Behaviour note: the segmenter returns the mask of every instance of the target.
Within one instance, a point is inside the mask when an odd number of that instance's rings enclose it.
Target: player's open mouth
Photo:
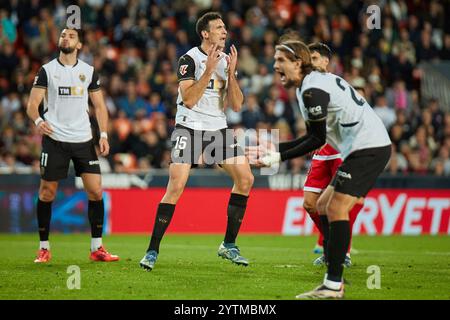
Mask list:
[[[280,80],[284,82],[285,80],[286,82],[286,77],[284,72],[278,72],[280,76]]]

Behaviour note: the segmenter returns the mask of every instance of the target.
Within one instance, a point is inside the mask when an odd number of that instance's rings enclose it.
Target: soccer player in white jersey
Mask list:
[[[208,159],[218,164],[230,175],[234,182],[227,208],[227,225],[224,241],[219,245],[218,255],[236,264],[247,266],[249,261],[241,255],[235,241],[244,216],[248,198],[254,179],[248,162],[241,147],[237,144],[232,131],[227,129],[226,117],[223,108],[231,108],[235,111],[240,111],[243,101],[243,96],[236,77],[237,51],[233,45],[229,55],[223,53],[228,31],[219,13],[209,12],[200,17],[196,25],[196,30],[202,41],[200,46],[191,49],[178,60],[178,76],[179,84],[177,104],[176,127],[172,136],[173,145],[172,154],[172,162],[169,168],[169,180],[166,192],[158,207],[150,243],[146,253],[140,262],[140,266],[149,271],[153,269],[158,255],[161,240],[172,218],[176,204],[182,193],[189,176],[190,169],[199,163],[199,159]],[[216,214],[215,209],[211,208],[210,214]]]
[[[106,130],[107,130],[108,115],[100,87],[100,82],[98,76],[93,67],[78,59],[77,54],[82,46],[82,31],[78,29],[65,28],[60,35],[58,45],[60,52],[58,57],[43,65],[35,79],[30,95],[27,107],[27,113],[29,117],[35,124],[42,135],[41,170],[41,176],[37,209],[37,216],[40,240],[40,246],[35,263],[45,263],[50,261],[51,257],[49,237],[52,204],[57,191],[58,181],[67,177],[70,161],[73,161],[76,175],[81,177],[88,199],[88,215],[91,226],[91,242],[90,259],[94,261],[117,261],[120,257],[108,253],[102,244],[102,236],[104,216],[104,205],[102,196],[101,175],[99,163],[95,149],[96,142],[93,138],[89,116],[88,97],[92,101],[101,133],[98,143],[101,155],[106,156],[109,152],[109,147]],[[39,105],[44,100],[44,114],[39,114]]]
[[[304,201],[303,206],[321,233],[318,241],[318,245],[322,245],[321,256],[313,261],[313,265],[322,265],[326,263],[326,252],[323,247],[327,248],[328,236],[328,230],[325,230],[325,235],[322,229],[320,216],[319,212],[325,211],[327,203],[322,202],[318,202],[321,193],[326,189],[342,162],[341,154],[330,145],[326,144],[319,149],[315,151],[311,163],[304,185]],[[331,51],[327,45],[322,43],[313,43],[308,45],[311,55],[311,62],[314,67],[326,73],[331,56]],[[364,199],[359,197],[358,201],[349,212],[349,218],[351,234],[353,225],[358,215],[364,204]],[[349,267],[352,265],[350,253],[351,249],[350,245],[344,261],[344,266]],[[322,219],[327,218],[324,212]],[[314,250],[316,251],[318,247],[317,245]]]
[[[341,153],[343,160],[331,183],[318,199],[327,203],[325,210],[326,216],[321,216],[322,228],[329,230],[327,254],[328,265],[323,284],[308,293],[300,294],[295,298],[342,298],[344,294],[343,273],[343,264],[350,240],[349,212],[361,196],[366,196],[387,164],[391,151],[391,141],[383,124],[367,102],[343,79],[331,73],[322,72],[313,68],[309,49],[303,42],[296,40],[288,40],[276,45],[274,69],[279,74],[283,87],[297,87],[297,97],[302,115],[307,123],[307,134],[295,140],[281,143],[280,148],[281,152],[269,151],[258,161],[262,165],[269,166],[278,162],[304,155],[322,146],[326,142]]]

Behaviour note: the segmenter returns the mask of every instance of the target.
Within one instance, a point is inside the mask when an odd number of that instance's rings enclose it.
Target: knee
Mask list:
[[[327,214],[327,203],[325,199],[318,198],[320,199],[317,202],[316,208],[319,213],[323,214]]]
[[[174,180],[170,189],[171,189],[172,193],[176,194],[180,194],[184,191],[185,183],[182,183],[184,182],[178,180]]]
[[[316,204],[315,202],[307,198],[305,198],[303,203],[303,207],[308,214],[312,215],[317,213],[317,209]]]
[[[39,195],[39,199],[42,201],[46,202],[50,202],[54,200],[56,193],[56,189],[46,185],[42,185],[40,189]]]
[[[254,181],[254,177],[252,173],[249,173],[245,175],[239,178],[239,179],[237,182],[237,186],[240,191],[244,193],[249,193],[253,185]]]
[[[102,193],[103,193],[102,190],[101,186],[98,186],[96,187],[86,191],[88,196],[88,199],[93,201],[97,201],[101,200],[103,196]]]

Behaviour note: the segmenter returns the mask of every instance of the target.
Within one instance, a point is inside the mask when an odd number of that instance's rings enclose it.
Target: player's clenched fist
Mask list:
[[[53,130],[49,123],[45,121],[41,121],[38,125],[38,130],[39,134],[44,135],[51,135],[53,132]]]
[[[107,156],[109,153],[110,148],[108,140],[106,138],[102,138],[99,140],[100,154],[100,155],[105,156]]]

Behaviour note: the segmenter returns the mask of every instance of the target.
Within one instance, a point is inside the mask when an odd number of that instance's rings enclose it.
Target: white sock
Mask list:
[[[93,252],[97,250],[98,250],[99,247],[102,246],[102,239],[101,237],[99,238],[91,238],[91,252]]]
[[[343,282],[338,282],[329,280],[327,279],[327,275],[326,273],[324,279],[323,284],[330,289],[335,290],[337,291],[341,289],[342,283]]]
[[[40,243],[39,248],[41,249],[45,249],[49,250],[50,248],[50,246],[49,241],[40,241]]]

